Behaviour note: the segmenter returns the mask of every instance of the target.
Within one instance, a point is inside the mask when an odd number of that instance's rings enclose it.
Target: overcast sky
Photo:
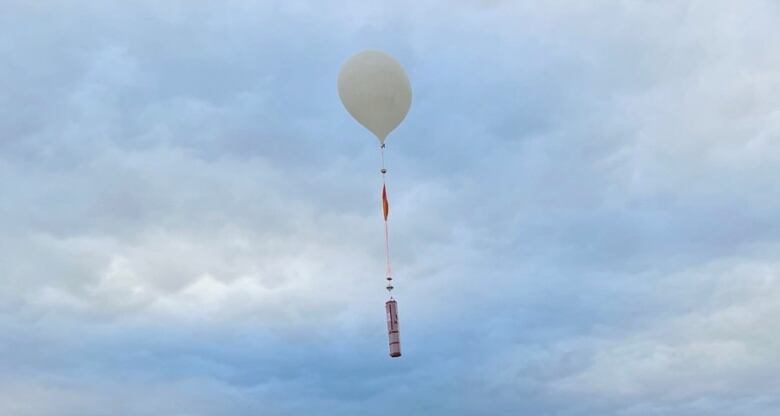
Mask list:
[[[780,5],[773,1],[392,1],[88,1],[76,2],[3,0],[0,11],[0,414],[12,416],[496,415],[777,415],[780,408],[780,47]],[[411,112],[387,141],[391,235],[404,356],[394,361],[387,356],[378,142],[341,107],[336,89],[337,70],[350,55],[366,48],[384,49],[405,65],[415,92]]]

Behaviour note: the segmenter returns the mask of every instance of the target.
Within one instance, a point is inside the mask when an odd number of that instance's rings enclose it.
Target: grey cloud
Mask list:
[[[777,6],[759,0],[738,8],[728,2],[693,2],[669,5],[641,2],[546,5],[504,2],[441,4],[414,1],[393,7],[366,2],[237,4],[115,3],[88,6],[11,2],[2,18],[0,48],[9,64],[0,68],[0,143],[0,250],[3,370],[0,393],[6,414],[111,414],[119,405],[129,415],[172,413],[211,415],[351,413],[510,414],[769,414],[777,405],[776,323],[778,220],[777,76],[778,55],[765,45],[776,36]],[[384,358],[381,232],[375,142],[340,109],[333,80],[343,58],[363,47],[385,47],[407,64],[415,89],[413,112],[389,142],[392,239],[406,354],[401,362]]]

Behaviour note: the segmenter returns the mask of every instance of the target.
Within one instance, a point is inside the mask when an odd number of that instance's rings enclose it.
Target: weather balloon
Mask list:
[[[387,323],[390,357],[401,357],[397,302],[392,296],[393,284],[393,275],[390,258],[390,253],[388,223],[389,207],[386,179],[387,171],[384,158],[385,141],[387,137],[405,118],[410,108],[412,95],[410,82],[402,66],[391,56],[381,51],[367,50],[354,55],[343,64],[338,77],[338,92],[344,106],[351,115],[380,141],[382,188],[381,198],[384,223],[387,289],[390,295],[386,305]]]
[[[391,56],[383,52],[374,50],[367,50],[354,55],[344,63],[338,77],[338,87],[339,95],[345,108],[358,122],[374,134],[382,145],[387,137],[405,118],[410,108],[412,95],[410,83],[402,66]]]

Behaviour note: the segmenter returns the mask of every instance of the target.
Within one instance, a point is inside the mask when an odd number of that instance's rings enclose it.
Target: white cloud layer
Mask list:
[[[0,14],[0,260],[0,414],[27,416],[142,415],[358,414],[773,415],[780,406],[780,180],[780,50],[772,47],[780,37],[780,7],[772,1],[734,1],[540,3],[492,1],[424,2],[153,2],[76,4],[10,1]],[[385,358],[383,255],[375,142],[341,108],[334,86],[339,65],[353,52],[368,47],[386,48],[407,66],[415,91],[410,117],[388,141],[392,239],[405,357],[400,361]]]

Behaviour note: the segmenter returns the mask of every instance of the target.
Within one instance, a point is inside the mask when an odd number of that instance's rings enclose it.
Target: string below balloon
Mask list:
[[[386,276],[387,284],[386,289],[390,295],[390,299],[392,299],[392,290],[394,289],[392,267],[390,256],[389,239],[388,214],[389,216],[389,203],[387,193],[386,177],[387,171],[385,164],[384,153],[385,145],[384,143],[380,145],[381,163],[382,186],[382,202],[384,225],[385,246],[386,266]]]

